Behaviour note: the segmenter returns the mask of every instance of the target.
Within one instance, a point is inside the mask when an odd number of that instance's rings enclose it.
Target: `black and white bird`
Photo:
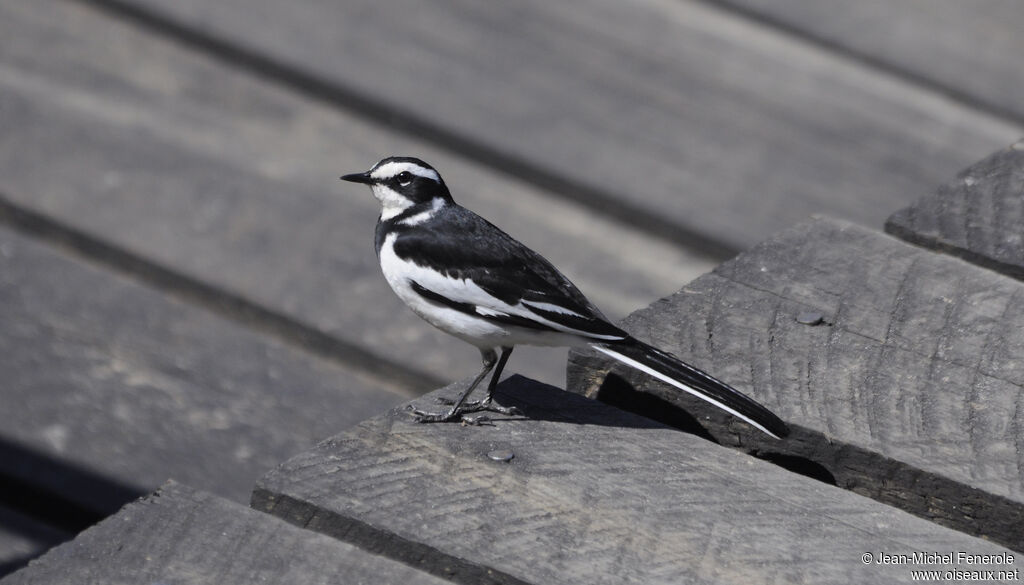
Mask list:
[[[391,157],[381,160],[368,171],[342,176],[343,180],[368,185],[383,207],[375,232],[375,246],[384,277],[401,300],[430,324],[479,348],[484,367],[461,396],[442,412],[412,411],[420,422],[460,421],[469,413],[488,411],[510,414],[516,411],[493,404],[492,393],[515,344],[550,346],[587,346],[725,410],[777,439],[789,433],[785,423],[763,406],[719,380],[669,354],[636,339],[609,322],[597,308],[546,259],[473,212],[455,203],[444,181],[436,170],[416,157]],[[493,369],[485,396],[477,402],[466,402],[469,395]]]

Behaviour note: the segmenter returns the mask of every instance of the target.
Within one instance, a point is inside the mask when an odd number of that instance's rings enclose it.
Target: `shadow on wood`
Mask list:
[[[631,408],[624,382],[638,397],[649,393],[692,415],[716,441],[777,462],[813,461],[809,470],[844,487],[941,523],[1024,551],[1020,526],[1024,524],[1024,452],[1018,431],[1024,369],[1019,359],[1024,347],[1024,284],[952,258],[916,248],[877,232],[833,220],[817,220],[783,232],[686,286],[681,291],[629,316],[621,325],[637,337],[683,357],[766,405],[790,424],[793,434],[782,442],[767,439],[743,423],[628,368],[613,364],[595,352],[575,351],[570,354],[569,390],[598,398],[610,383],[618,405]],[[811,311],[822,318],[801,319]]]
[[[440,575],[457,583],[498,583],[521,582],[552,584],[610,582],[663,583],[735,583],[749,580],[816,584],[893,581],[901,577],[895,568],[863,564],[864,551],[964,550],[997,552],[1005,549],[912,516],[900,510],[824,484],[638,416],[515,375],[499,384],[498,402],[527,408],[527,416],[494,421],[489,426],[415,423],[400,409],[367,421],[284,463],[260,481],[253,495],[252,507]],[[458,394],[462,384],[441,389],[416,401],[419,405]]]

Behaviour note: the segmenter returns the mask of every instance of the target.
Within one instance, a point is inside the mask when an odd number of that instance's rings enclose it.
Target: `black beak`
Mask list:
[[[362,173],[348,174],[340,177],[341,180],[357,183],[368,184],[372,184],[374,180],[370,177],[369,172],[364,172]]]

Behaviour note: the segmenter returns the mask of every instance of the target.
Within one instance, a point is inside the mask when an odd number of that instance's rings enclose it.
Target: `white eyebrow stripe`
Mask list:
[[[432,180],[436,182],[440,183],[440,177],[438,173],[432,169],[426,168],[414,163],[408,162],[389,162],[373,170],[370,175],[373,179],[380,180],[393,177],[404,171],[408,172],[414,175]]]

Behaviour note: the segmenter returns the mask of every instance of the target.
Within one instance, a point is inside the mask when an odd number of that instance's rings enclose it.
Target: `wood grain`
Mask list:
[[[130,7],[163,30],[177,27],[199,32],[212,43],[235,47],[255,70],[284,65],[343,106],[401,124],[466,156],[558,189],[563,196],[593,205],[677,240],[737,251],[815,213],[826,213],[868,225],[881,225],[889,212],[937,186],[951,172],[1018,138],[1024,127],[954,103],[941,95],[701,2],[668,0],[547,2],[540,0],[503,4],[473,0],[360,0],[343,4],[310,0],[287,3],[247,0],[218,1],[101,0],[98,4]]]
[[[611,315],[623,316],[713,267],[712,261],[601,217],[586,208],[556,200],[540,190],[482,168],[420,140],[335,109],[78,4],[65,2],[31,3],[0,1],[0,109],[7,124],[0,138],[0,197],[68,224],[158,264],[371,353],[385,365],[378,370],[409,369],[422,391],[476,372],[479,356],[472,348],[433,329],[403,307],[384,282],[373,252],[373,229],[380,207],[365,188],[338,181],[340,173],[364,170],[387,154],[417,154],[440,168],[459,202],[481,213],[552,260]],[[523,352],[512,360],[548,382],[564,383],[565,352]]]
[[[0,427],[0,474],[9,493],[19,483],[36,498],[56,497],[101,517],[113,512],[130,499],[154,489],[170,477],[180,479],[227,497],[245,502],[256,478],[284,458],[311,445],[336,430],[384,410],[407,397],[382,381],[367,378],[276,342],[246,328],[70,257],[0,226],[0,373],[4,422]]]
[[[963,101],[1020,120],[1024,119],[1024,108],[1019,97],[1024,90],[1024,75],[1018,63],[1024,44],[1018,32],[1024,25],[1024,12],[1015,0],[982,0],[966,3],[955,0],[871,0],[859,2],[800,0],[711,0],[718,4],[738,8],[747,14],[820,42],[831,50],[849,54],[934,87]]]
[[[968,261],[1019,279],[1024,279],[1024,202],[1024,142],[1019,142],[1010,147],[999,151],[959,173],[956,179],[941,186],[936,192],[893,214],[886,223],[886,231],[910,242],[960,257]]]
[[[501,384],[498,402],[522,407],[525,416],[480,427],[416,424],[402,411],[372,419],[293,458],[266,476],[254,491],[253,506],[304,526],[425,568],[464,563],[449,576],[457,583],[733,583],[754,580],[767,583],[839,583],[908,580],[903,570],[861,563],[864,551],[964,550],[997,552],[1003,548],[936,525],[844,490],[837,489],[623,411],[518,376]],[[459,389],[452,386],[420,399],[420,405],[430,407],[436,395],[453,396]],[[509,462],[494,461],[490,455],[497,450],[515,454]]]
[[[318,534],[300,529],[240,505],[171,481],[154,494],[127,506],[117,514],[50,552],[24,569],[0,581],[5,585],[109,584],[156,583],[195,584],[307,583],[312,585],[334,583],[440,585],[445,581]]]
[[[590,354],[573,354],[569,388],[594,397],[606,393],[617,404],[630,405],[638,392],[657,396],[661,410],[683,409],[696,418],[698,429],[721,443],[746,449],[766,458],[818,469],[837,484],[950,526],[995,540],[1018,550],[1024,549],[1020,527],[1024,521],[1024,455],[1022,426],[1024,370],[1018,357],[1024,349],[1024,284],[949,257],[914,247],[881,233],[825,218],[788,230],[690,284],[676,294],[630,316],[621,325],[635,335],[695,363],[764,403],[794,427],[793,436],[783,441],[764,440],[744,424],[719,416],[651,380],[614,366]],[[801,324],[797,318],[806,311],[822,315],[820,325]]]
[[[73,535],[24,514],[6,505],[0,505],[0,578],[24,566],[32,559],[38,556],[53,546],[70,539]]]

